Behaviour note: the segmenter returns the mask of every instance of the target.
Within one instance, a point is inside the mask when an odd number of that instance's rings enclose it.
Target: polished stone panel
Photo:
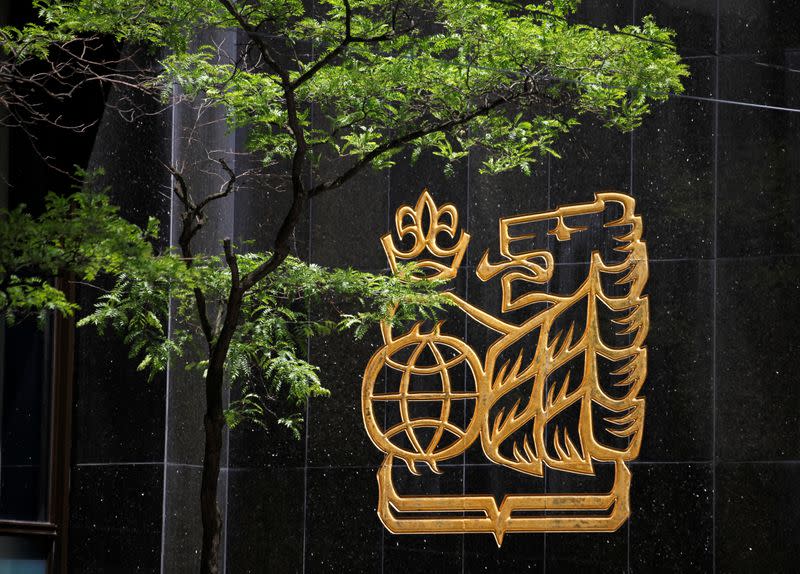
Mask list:
[[[708,55],[715,52],[717,4],[716,0],[694,0],[690,2],[683,0],[636,0],[634,4],[637,23],[646,15],[652,15],[658,25],[670,28],[674,30],[679,41],[678,45],[680,54],[684,56]]]
[[[462,570],[463,537],[459,535],[444,536],[430,535],[395,535],[385,531],[383,542],[383,572],[403,574],[435,572],[445,574],[460,574]],[[396,476],[395,485],[399,493],[404,494],[421,491],[429,495],[448,494],[461,494],[464,485],[462,468],[458,467],[443,468],[443,474],[435,475],[421,465],[422,480],[416,479],[410,475],[404,465],[400,464],[395,470]]]
[[[714,256],[714,209],[715,205],[713,164],[714,154],[714,104],[704,101],[674,98],[666,102],[654,105],[652,113],[632,135],[633,143],[632,190],[637,202],[637,210],[643,216],[644,234],[650,259],[693,258],[708,258]],[[705,94],[713,90],[713,62],[708,59],[691,60],[694,76],[686,91]]]
[[[800,48],[800,29],[797,25],[800,15],[800,7],[797,3],[771,0],[719,0],[719,22],[720,46],[722,54],[756,54],[760,56],[769,56],[793,48]]]
[[[594,193],[607,190],[630,192],[631,158],[630,135],[603,126],[599,121],[586,117],[571,132],[559,140],[558,148],[561,158],[551,158],[550,163],[550,210],[566,204],[591,201]]]
[[[573,19],[577,22],[590,25],[603,27],[622,26],[630,24],[632,21],[634,9],[634,0],[611,0],[602,3],[592,2],[583,2],[577,3],[577,9]]]
[[[466,535],[464,555],[464,573],[474,574],[511,571],[518,572],[544,572],[544,561],[545,535],[541,534],[523,534],[521,535],[509,535],[504,540],[502,546],[498,547],[494,539],[487,535]]]
[[[729,573],[772,572],[794,572],[797,566],[797,558],[800,553],[800,526],[796,517],[800,514],[800,499],[797,495],[797,486],[800,481],[800,465],[797,461],[789,463],[726,463],[717,467],[716,524],[717,571]]]
[[[782,108],[797,109],[800,101],[800,48],[771,56],[764,56],[745,54],[722,55],[719,59],[719,97],[723,100],[763,106],[771,106]]]
[[[377,482],[375,478],[376,468],[331,468],[327,469],[309,468],[307,472],[305,560],[305,572],[349,572],[378,573],[382,571],[381,546],[384,533],[376,512],[377,494]]]
[[[71,520],[69,542],[70,571],[92,574],[116,573],[160,572],[161,548],[161,512],[163,497],[163,466],[159,464],[128,465],[122,464],[84,465],[73,468],[70,501]]]
[[[527,572],[542,572],[544,567],[544,555],[545,535],[536,533],[509,533],[504,537],[501,547],[490,534],[465,534],[464,565],[464,572],[476,573],[481,572],[502,572],[508,570]],[[538,494],[544,492],[544,480],[535,477],[527,476],[493,464],[482,465],[466,465],[465,470],[465,492],[472,494],[492,494],[499,504],[506,494]]]
[[[228,538],[227,553],[227,572],[258,574],[264,572],[278,572],[290,574],[302,571],[303,561],[305,474],[303,468],[269,468],[254,470],[238,470],[229,472],[229,483],[227,525]]]
[[[90,171],[102,168],[103,173],[91,182],[94,188],[101,189],[107,188],[114,203],[120,207],[122,216],[141,226],[145,225],[150,217],[155,217],[161,225],[159,247],[163,247],[169,240],[170,202],[170,174],[163,164],[171,161],[171,115],[158,100],[131,89],[116,87],[108,92],[105,111],[98,126],[88,165]],[[158,55],[141,53],[137,58],[148,59],[143,65],[151,65]],[[136,106],[142,113],[132,118],[121,110]]]
[[[491,262],[498,259],[499,235],[499,218],[548,211],[548,172],[551,159],[547,157],[538,157],[536,163],[531,166],[532,173],[529,177],[517,171],[494,175],[481,173],[485,153],[478,151],[470,156],[469,168],[469,205],[463,205],[463,199],[457,202],[463,222],[472,237],[469,246],[466,260],[467,264],[474,267],[479,263],[484,253],[488,250]]]
[[[303,467],[305,463],[305,430],[301,428],[299,438],[283,425],[279,424],[275,418],[271,416],[265,423],[266,428],[252,424],[243,424],[229,432],[229,464],[230,468],[295,467]]]
[[[200,519],[200,488],[202,476],[202,467],[196,466],[169,464],[165,473],[166,485],[165,492],[163,534],[163,574],[188,574],[199,570],[202,534],[202,523]],[[218,495],[218,503],[224,525],[227,513],[228,483],[228,473],[226,469],[222,469],[219,476]],[[220,545],[220,566],[225,562],[227,532],[224,528]]]
[[[272,251],[277,234],[292,204],[292,195],[286,188],[285,176],[280,178],[275,175],[286,167],[282,162],[272,167],[266,174],[261,172],[262,167],[257,158],[246,155],[237,155],[236,160],[237,172],[246,174],[248,170],[254,170],[253,174],[238,178],[234,202],[234,241],[243,251]],[[289,243],[291,253],[296,256],[307,259],[309,254],[309,216],[307,212],[297,222]],[[236,134],[239,150],[247,138],[247,134],[242,130]]]
[[[713,560],[713,476],[711,463],[683,464],[634,463],[632,467],[633,479],[631,494],[630,545],[630,572],[642,573],[693,572],[711,572]]]
[[[624,523],[616,532],[588,533],[551,533],[546,535],[545,550],[545,572],[561,572],[568,573],[578,571],[613,573],[627,571],[628,561],[628,523]],[[546,473],[546,493],[565,493],[580,492],[595,493],[608,492],[614,480],[614,467],[612,463],[595,463],[594,468],[595,476],[587,476],[548,469]],[[637,480],[634,473],[633,481]]]
[[[190,102],[183,102],[175,108],[173,120],[172,164],[182,173],[190,193],[196,198],[203,198],[219,192],[231,178],[222,165],[224,161],[233,171],[241,171],[241,166],[237,166],[234,151],[237,145],[237,134],[228,130],[224,109],[197,106]],[[203,419],[205,408],[204,379],[202,369],[186,369],[186,364],[199,360],[206,344],[198,335],[194,348],[190,347],[184,355],[171,363],[168,400],[167,443],[165,457],[167,462],[185,465],[202,465],[204,440]],[[240,190],[235,190],[232,195],[214,201],[206,207],[206,221],[193,240],[193,250],[197,253],[221,254],[223,239],[235,237],[235,202]],[[197,42],[234,42],[236,33],[229,31],[203,31]],[[182,206],[176,199],[172,216],[172,245],[177,247],[182,225],[181,220]],[[180,327],[173,323],[172,329]]]
[[[331,391],[330,396],[315,398],[308,405],[307,418],[309,429],[307,448],[307,461],[309,466],[375,466],[382,460],[382,454],[373,447],[363,427],[361,411],[361,388],[364,367],[380,344],[380,337],[375,328],[354,346],[352,336],[339,334],[318,338],[310,345],[310,359],[320,367],[322,385]]]
[[[76,363],[77,390],[74,397],[77,413],[74,423],[75,442],[74,459],[77,463],[90,463],[163,461],[164,427],[165,376],[160,376],[148,383],[142,373],[136,370],[137,361],[127,358],[128,350],[118,339],[109,333],[101,337],[92,327],[77,330],[76,341],[78,359]]]
[[[618,531],[611,533],[558,533],[546,535],[545,563],[546,572],[570,574],[576,572],[606,573],[610,574],[624,573],[628,571],[628,535],[626,523]]]
[[[792,190],[796,189],[800,177],[798,155],[800,148],[799,130],[800,114],[723,105],[719,109],[719,166],[717,232],[718,236],[718,256],[732,257],[792,254],[800,252],[800,229],[796,224],[800,215],[800,202]]]
[[[148,384],[145,374],[136,368],[141,358],[128,358],[129,350],[111,329],[101,335],[92,326],[76,329],[75,349],[75,411],[73,425],[75,436],[73,458],[74,463],[142,462],[164,461],[165,376],[161,374]],[[151,216],[159,220],[160,232],[155,247],[163,250],[169,245],[170,221],[170,176],[162,163],[170,161],[170,114],[157,112],[162,108],[160,103],[131,90],[115,89],[108,94],[107,107],[98,127],[88,166],[91,171],[103,167],[104,173],[92,182],[94,187],[108,189],[113,202],[120,207],[120,214],[143,227]],[[78,302],[83,310],[91,310],[101,290],[78,286]],[[115,106],[132,104],[141,106],[145,114],[129,122]],[[100,288],[111,286],[101,280]]]
[[[711,460],[713,453],[713,378],[713,262],[703,260],[689,261],[655,261],[650,263],[650,277],[647,289],[649,299],[651,322],[647,341],[648,353],[648,375],[642,393],[647,403],[645,430],[639,460],[648,461],[672,461]]]
[[[311,224],[310,231],[313,238],[310,257],[312,262],[325,266],[364,269],[380,269],[386,265],[386,258],[379,239],[387,230],[386,216],[389,185],[389,172],[368,170],[342,187],[324,194],[313,200],[311,208]]]
[[[724,461],[800,460],[800,388],[796,381],[800,343],[800,330],[797,319],[800,314],[800,257],[767,257],[744,260],[718,261],[717,306],[717,349],[717,456]]]
[[[387,217],[394,226],[394,211],[402,204],[414,205],[423,189],[427,188],[438,205],[448,202],[462,202],[468,189],[471,159],[463,158],[451,166],[441,158],[427,154],[423,154],[413,163],[409,152],[397,155],[397,164],[390,169],[389,187],[389,201]]]

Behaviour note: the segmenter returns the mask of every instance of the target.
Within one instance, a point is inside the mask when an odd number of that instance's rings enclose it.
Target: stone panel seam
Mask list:
[[[711,537],[712,573],[717,572],[716,555],[716,549],[717,479],[716,473],[717,445],[716,435],[717,427],[717,317],[718,295],[717,291],[718,245],[718,202],[719,180],[719,103],[714,103],[713,116],[713,143],[712,166],[713,188],[713,223],[712,250],[714,263],[712,271],[712,293],[713,297],[712,316],[712,459],[712,490],[711,513],[712,530]],[[716,0],[715,7],[715,50],[716,54],[714,64],[714,95],[717,99],[719,95],[719,57],[721,44],[720,33],[720,0]]]

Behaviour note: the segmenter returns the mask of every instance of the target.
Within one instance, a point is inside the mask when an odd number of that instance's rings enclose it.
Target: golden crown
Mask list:
[[[424,189],[415,206],[403,205],[395,212],[395,223],[397,234],[401,242],[407,236],[413,236],[414,244],[408,251],[396,245],[391,233],[382,236],[381,240],[392,272],[397,274],[399,261],[413,261],[426,278],[445,280],[456,276],[470,239],[470,235],[462,230],[457,240],[458,226],[458,214],[455,205],[448,203],[438,207],[427,189]],[[450,247],[440,247],[437,238],[442,232],[457,241]],[[432,258],[418,259],[426,251],[431,254]]]

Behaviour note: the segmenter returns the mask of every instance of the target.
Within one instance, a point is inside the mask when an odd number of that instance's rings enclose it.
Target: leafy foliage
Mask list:
[[[230,128],[248,132],[250,147],[268,173],[280,172],[293,201],[280,226],[271,253],[243,254],[224,241],[225,258],[195,253],[191,241],[207,220],[206,206],[234,191],[237,176],[222,159],[217,161],[230,178],[219,193],[196,198],[177,166],[169,166],[182,209],[178,253],[154,254],[146,241],[150,232],[131,228],[105,200],[82,195],[66,200],[50,199],[48,214],[37,220],[19,210],[3,214],[0,223],[0,308],[7,316],[51,309],[69,313],[75,308],[46,281],[49,274],[68,269],[87,281],[105,271],[117,281],[81,323],[117,329],[151,376],[197,344],[193,368],[206,369],[206,452],[201,501],[204,529],[201,559],[204,572],[216,572],[220,521],[215,499],[223,426],[263,420],[279,395],[296,404],[325,393],[317,369],[303,357],[304,340],[346,327],[361,335],[377,320],[399,321],[435,313],[444,302],[434,284],[404,275],[389,279],[351,270],[327,270],[289,257],[291,235],[312,197],[341,187],[366,168],[389,169],[400,151],[411,149],[412,160],[425,151],[454,163],[480,148],[484,172],[529,171],[541,155],[556,155],[557,140],[588,114],[621,131],[636,128],[653,103],[682,90],[681,79],[687,73],[675,50],[672,33],[647,17],[639,24],[609,30],[578,24],[573,15],[580,0],[247,0],[34,0],[41,20],[22,28],[0,27],[0,103],[19,126],[26,123],[20,112],[48,122],[48,117],[16,94],[14,85],[30,59],[58,61],[57,48],[86,41],[89,49],[60,50],[75,66],[53,66],[61,85],[73,78],[160,93],[170,104],[188,98],[200,109],[223,107]],[[156,68],[143,70],[92,62],[90,41],[101,37],[143,46],[162,60]],[[231,27],[239,33],[234,49],[210,40],[198,47],[199,32]],[[314,316],[310,310],[343,297],[356,304],[356,312]],[[225,378],[243,388],[239,398],[223,413],[222,388]],[[299,415],[278,416],[278,420],[296,432]],[[53,96],[41,80],[28,83]],[[88,225],[95,214],[105,220]]]
[[[35,218],[23,207],[0,213],[0,311],[9,323],[33,313],[42,318],[52,311],[72,315],[78,308],[51,284],[56,275],[68,272],[83,284],[110,276],[114,285],[98,297],[94,310],[78,322],[79,326],[94,325],[102,332],[109,327],[119,334],[150,380],[178,356],[190,359],[189,368],[205,370],[207,359],[190,360],[203,355],[200,328],[196,317],[194,290],[202,285],[209,305],[221,309],[231,288],[231,271],[221,256],[197,257],[189,267],[176,252],[155,253],[150,242],[157,234],[157,222],[151,219],[145,230],[123,219],[104,193],[78,192],[66,197],[48,194],[45,213]],[[419,317],[431,318],[450,301],[438,293],[438,282],[412,280],[413,267],[404,269],[398,276],[381,276],[348,269],[327,269],[289,256],[278,270],[247,293],[243,301],[241,322],[230,348],[225,366],[229,381],[240,389],[242,398],[232,403],[226,416],[231,427],[245,421],[261,424],[285,398],[295,408],[310,397],[327,395],[316,366],[307,362],[303,353],[310,338],[350,329],[359,337],[380,320],[399,322]],[[240,272],[248,273],[270,258],[271,253],[243,253],[238,256]],[[278,421],[295,431],[302,420],[293,410]],[[357,309],[356,313],[341,313],[336,306],[348,303]],[[169,329],[171,309],[173,329]]]
[[[349,269],[329,269],[288,257],[278,269],[244,297],[240,322],[224,365],[229,380],[243,397],[232,402],[226,414],[227,423],[233,427],[245,421],[261,425],[285,399],[293,407],[300,407],[309,397],[328,395],[321,381],[318,368],[306,360],[305,351],[309,339],[351,329],[359,337],[381,320],[397,323],[416,318],[433,318],[450,300],[439,294],[439,282],[411,279],[412,268],[407,268],[398,276],[382,276]],[[165,369],[170,358],[183,357],[190,359],[187,368],[203,371],[209,366],[207,358],[191,361],[191,356],[204,357],[199,343],[202,339],[194,308],[194,289],[201,284],[211,307],[223,306],[231,285],[231,271],[220,256],[199,257],[190,268],[185,267],[176,255],[167,254],[153,258],[152,265],[135,275],[124,273],[109,292],[99,297],[93,312],[80,321],[80,325],[94,325],[101,330],[108,326],[116,330],[130,347],[131,356],[140,356],[139,369],[148,371],[149,379]],[[241,273],[251,271],[270,257],[271,253],[242,253],[238,257]],[[279,422],[295,432],[303,419],[293,411],[286,415],[275,415]],[[338,306],[348,303],[360,310],[353,314],[338,312]],[[174,314],[172,333],[168,332],[170,300]]]
[[[575,23],[574,13],[579,1],[369,0],[322,0],[308,6],[296,0],[263,0],[241,4],[224,0],[37,0],[42,23],[0,30],[6,40],[4,50],[15,57],[44,56],[52,42],[83,34],[107,34],[119,40],[142,42],[169,52],[155,81],[168,97],[177,86],[183,94],[225,106],[231,127],[249,127],[252,147],[267,164],[296,155],[299,129],[315,161],[329,154],[382,169],[393,165],[393,156],[405,146],[456,161],[478,146],[486,150],[483,170],[493,173],[519,168],[527,172],[540,154],[555,154],[554,142],[585,114],[596,116],[609,126],[628,131],[638,126],[652,103],[682,90],[681,79],[687,72],[675,50],[672,31],[658,26],[650,16],[639,24],[605,29]],[[191,46],[198,30],[225,27],[243,29],[251,38],[244,58],[228,58],[218,45]],[[312,106],[321,111],[324,120],[311,124]],[[521,114],[507,113],[510,104],[518,105]]]
[[[234,174],[224,194],[195,199],[173,168],[184,210],[181,253],[154,253],[149,242],[155,232],[154,222],[144,231],[124,221],[103,194],[78,193],[66,198],[49,196],[46,214],[35,219],[22,208],[1,214],[0,228],[0,308],[10,321],[20,314],[76,311],[48,279],[66,270],[87,282],[104,273],[116,281],[81,324],[118,330],[151,378],[177,355],[192,355],[191,368],[206,370],[223,331],[226,376],[243,390],[226,415],[228,425],[261,420],[279,395],[298,405],[310,396],[326,394],[317,370],[302,354],[307,339],[351,327],[358,337],[379,320],[404,321],[435,314],[445,303],[433,282],[411,280],[409,273],[387,278],[351,270],[329,270],[288,257],[287,237],[309,197],[340,187],[363,168],[387,169],[399,152],[432,153],[454,163],[481,148],[484,172],[497,173],[519,168],[527,174],[540,155],[557,155],[557,140],[588,114],[621,131],[636,128],[652,104],[682,90],[681,79],[687,73],[676,52],[672,33],[647,16],[639,24],[608,29],[582,25],[574,20],[579,0],[506,1],[492,0],[320,0],[311,4],[295,0],[34,0],[41,19],[22,28],[0,27],[0,51],[9,62],[48,58],[53,46],[79,38],[102,36],[149,47],[162,60],[141,89],[159,89],[165,100],[185,98],[224,108],[230,129],[246,128],[252,149],[265,167],[291,160],[285,174],[295,201],[272,253],[230,253],[247,286],[236,284],[229,258],[193,253],[190,242],[206,218],[205,206],[233,190]],[[198,30],[236,28],[245,42],[240,52],[230,55],[222,44],[197,45]],[[234,330],[224,328],[232,295],[242,295]],[[302,183],[309,169],[316,170],[315,185],[306,189]],[[350,300],[357,310],[344,313],[335,301]],[[296,430],[297,416],[279,417],[282,423]]]
[[[0,314],[10,323],[33,314],[43,318],[52,310],[71,315],[77,308],[51,282],[61,272],[75,272],[82,280],[92,281],[101,273],[110,274],[143,271],[142,265],[149,259],[152,249],[148,240],[155,237],[158,228],[156,219],[150,219],[147,229],[141,229],[118,216],[118,209],[110,204],[105,194],[78,192],[64,198],[52,193],[47,195],[45,212],[36,218],[22,205],[12,210],[0,210]]]
[[[93,311],[79,321],[79,325],[93,325],[102,331],[109,327],[119,333],[150,379],[166,368],[170,359],[201,353],[194,307],[194,288],[202,284],[212,305],[222,305],[230,288],[230,271],[220,257],[199,257],[190,268],[176,253],[155,254],[149,241],[158,233],[155,219],[143,230],[121,218],[104,193],[77,192],[67,197],[48,195],[46,212],[35,218],[23,207],[0,213],[0,311],[10,322],[32,313],[44,318],[52,310],[71,316],[78,308],[51,284],[58,273],[70,273],[83,283],[107,276],[117,278],[112,288],[100,295]],[[352,328],[358,337],[379,320],[402,321],[418,316],[430,318],[450,301],[437,293],[438,283],[410,280],[412,269],[397,277],[380,276],[348,269],[328,269],[289,257],[277,271],[244,298],[242,323],[231,346],[226,365],[230,381],[243,389],[243,398],[232,404],[227,416],[231,427],[245,420],[262,424],[264,416],[271,413],[270,404],[287,397],[294,406],[302,404],[308,397],[326,395],[317,368],[303,358],[308,338]],[[270,253],[240,254],[241,270],[251,270],[270,257]],[[360,310],[354,314],[337,313],[333,304],[351,300]],[[293,412],[279,420],[294,431],[302,420]],[[327,307],[329,313],[313,320],[307,304],[314,303],[316,311]],[[197,360],[189,366],[203,370],[207,361]],[[168,329],[171,308],[178,328]]]

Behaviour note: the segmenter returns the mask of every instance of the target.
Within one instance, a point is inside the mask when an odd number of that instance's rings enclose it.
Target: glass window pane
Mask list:
[[[0,574],[46,574],[48,558],[52,544],[49,540],[28,539],[19,537],[4,536],[0,538]]]
[[[0,518],[7,519],[41,521],[47,521],[47,504],[49,461],[49,432],[50,416],[51,336],[49,323],[42,327],[33,320],[25,320],[13,326],[1,328],[0,345],[0,428]]]

